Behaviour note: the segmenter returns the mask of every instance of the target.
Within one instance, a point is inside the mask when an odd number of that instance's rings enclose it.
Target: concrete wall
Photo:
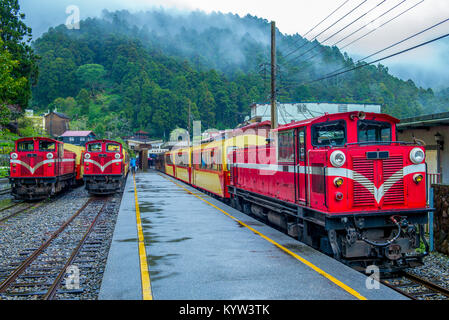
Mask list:
[[[449,185],[434,185],[434,203],[436,210],[434,214],[434,240],[435,250],[444,254],[449,255]]]
[[[423,140],[426,144],[426,161],[428,165],[428,173],[442,173],[442,183],[449,184],[449,128],[446,126],[441,126],[439,127],[434,127],[427,129],[409,129],[402,131],[404,132],[398,131],[398,140],[408,142],[413,141],[413,137]],[[438,171],[437,164],[438,160],[437,159],[438,155],[437,146],[435,139],[435,134],[440,133],[444,138],[445,144],[443,150],[440,150],[439,154],[440,162],[440,167]]]

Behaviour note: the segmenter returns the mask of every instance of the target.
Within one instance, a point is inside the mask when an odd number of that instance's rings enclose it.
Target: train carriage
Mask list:
[[[42,199],[55,194],[66,188],[76,184],[77,174],[77,153],[65,149],[64,143],[49,138],[39,137],[17,139],[15,143],[15,150],[10,155],[10,182],[12,189],[12,194],[15,198],[29,200]]]
[[[188,148],[186,147],[173,150],[165,154],[165,173],[205,191],[224,199],[229,199],[230,195],[227,188],[230,182],[230,175],[227,158],[228,153],[236,148],[242,148],[246,146],[261,145],[266,145],[266,137],[252,134],[245,134],[225,139],[213,141]]]
[[[112,194],[120,190],[124,182],[128,172],[129,160],[128,154],[123,147],[121,143],[111,140],[95,140],[86,143],[86,151],[84,154],[83,166],[84,164],[84,182],[89,193],[94,194]]]

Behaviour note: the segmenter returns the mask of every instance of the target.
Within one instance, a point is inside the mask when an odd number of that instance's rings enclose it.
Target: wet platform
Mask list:
[[[136,186],[142,226],[141,231],[137,226],[134,184],[133,177],[129,175],[123,197],[101,288],[99,299],[124,299],[189,300],[256,299],[315,300],[382,299],[386,300],[405,299],[401,294],[381,284],[379,289],[367,289],[366,276],[266,225],[179,181],[155,171],[136,174]],[[139,233],[143,238],[139,247]]]

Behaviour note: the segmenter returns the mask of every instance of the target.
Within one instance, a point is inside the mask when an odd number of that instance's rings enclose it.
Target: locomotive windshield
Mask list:
[[[387,122],[376,121],[366,120],[358,120],[358,142],[376,142],[374,143],[382,142],[388,142],[392,141],[391,128],[391,124]]]
[[[56,143],[51,141],[48,141],[43,140],[39,141],[39,150],[42,151],[52,151],[52,152],[56,150]]]
[[[106,151],[109,152],[120,152],[120,145],[111,143],[107,143],[109,144],[106,144]]]
[[[346,142],[346,122],[343,120],[339,121],[336,121],[316,124],[312,126],[312,144],[315,146],[343,146]]]
[[[102,147],[101,143],[90,143],[92,144],[88,144],[87,148],[89,152],[100,152],[102,151]]]
[[[27,152],[34,151],[34,141],[30,140],[26,141],[22,141],[17,144],[17,151],[22,152]]]

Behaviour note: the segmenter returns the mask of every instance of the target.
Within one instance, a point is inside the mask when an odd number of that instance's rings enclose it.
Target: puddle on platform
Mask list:
[[[176,239],[165,241],[168,243],[177,243],[192,239],[193,238],[188,237],[184,237],[182,238]]]
[[[160,276],[156,275],[161,273],[157,271],[151,272],[150,270],[150,274],[151,280],[152,282],[156,282],[156,281],[168,278],[175,276],[179,274],[178,272],[174,272],[164,275],[158,275]]]
[[[307,253],[314,253],[315,251],[314,249],[306,245],[298,244],[285,244],[284,247],[296,253],[297,252],[306,254]]]
[[[161,212],[164,210],[161,208],[156,208],[154,204],[150,203],[140,203],[139,206],[141,213],[152,213]]]
[[[116,240],[118,242],[133,242],[137,243],[138,241],[138,239],[136,238],[128,238],[130,239]]]
[[[167,254],[165,255],[160,256],[152,255],[147,255],[147,260],[150,267],[154,267],[159,264],[162,263],[166,263],[167,258],[168,260],[176,257],[180,255],[176,254]]]

